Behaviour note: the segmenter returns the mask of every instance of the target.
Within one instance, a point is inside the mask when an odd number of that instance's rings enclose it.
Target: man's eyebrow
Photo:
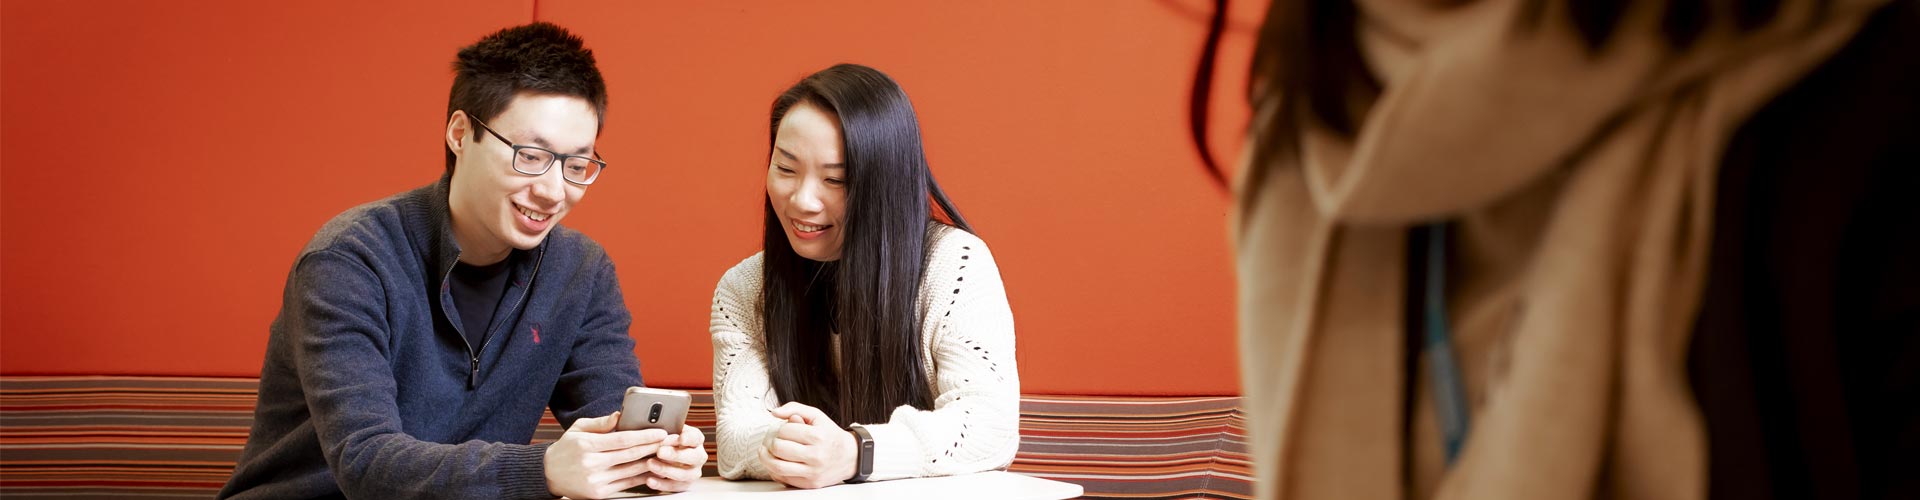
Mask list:
[[[545,149],[557,151],[552,144],[543,137],[535,134],[530,141],[536,145]],[[583,155],[593,150],[590,146],[577,148],[570,153],[564,154]]]

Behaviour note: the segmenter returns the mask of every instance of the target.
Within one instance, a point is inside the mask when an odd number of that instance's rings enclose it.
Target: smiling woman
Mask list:
[[[763,250],[728,271],[716,289],[711,324],[720,473],[729,478],[767,478],[806,488],[869,480],[976,472],[1008,465],[1018,447],[1019,387],[1011,312],[991,253],[933,180],[923,153],[917,120],[905,94],[892,79],[870,67],[841,64],[807,77],[774,100],[770,130]],[[952,225],[934,219],[931,206],[937,204]]]
[[[772,217],[778,220],[794,252],[809,260],[825,262],[839,260],[846,231],[840,227],[846,213],[846,170],[841,149],[842,139],[836,114],[811,103],[802,102],[795,106],[776,124],[774,153],[767,177],[768,202]]]

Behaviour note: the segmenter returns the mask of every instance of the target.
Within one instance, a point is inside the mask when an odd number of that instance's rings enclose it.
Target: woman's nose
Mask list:
[[[803,213],[817,213],[821,211],[824,205],[819,196],[819,188],[812,182],[803,182],[796,188],[789,201],[790,206]]]

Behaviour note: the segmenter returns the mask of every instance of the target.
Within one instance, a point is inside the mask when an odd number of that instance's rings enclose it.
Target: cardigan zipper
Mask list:
[[[476,389],[479,370],[479,349],[484,349],[490,340],[494,332],[498,330],[491,325],[484,334],[478,349],[466,340],[464,333],[458,330],[464,326],[450,320],[449,322],[454,324],[456,331],[466,349],[470,363],[467,390]],[[521,295],[510,304],[507,309],[512,310],[520,305],[530,293],[531,285],[543,262],[544,250],[544,245],[535,256],[534,268],[519,286],[523,289]],[[451,274],[457,265],[459,260],[456,255],[455,264],[449,266],[443,276],[443,284],[451,279]]]

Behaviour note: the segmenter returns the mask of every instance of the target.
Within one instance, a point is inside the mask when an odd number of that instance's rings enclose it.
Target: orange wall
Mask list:
[[[599,148],[614,165],[567,222],[606,245],[619,268],[646,378],[654,385],[703,386],[710,384],[706,313],[713,284],[724,270],[757,249],[768,102],[806,73],[837,62],[861,62],[892,74],[915,100],[934,172],[997,254],[1016,318],[1026,393],[1225,394],[1237,393],[1224,196],[1203,178],[1185,136],[1186,90],[1204,28],[1204,1],[781,2],[462,1],[458,2],[9,2],[0,19],[0,374],[256,375],[286,272],[298,250],[322,222],[348,207],[433,181],[443,169],[439,134],[454,50],[495,29],[540,18],[567,26],[587,38],[611,84],[611,111]],[[1222,82],[1240,82],[1258,6],[1240,6],[1223,55]],[[1215,150],[1231,156],[1245,114],[1237,85],[1221,84]]]

